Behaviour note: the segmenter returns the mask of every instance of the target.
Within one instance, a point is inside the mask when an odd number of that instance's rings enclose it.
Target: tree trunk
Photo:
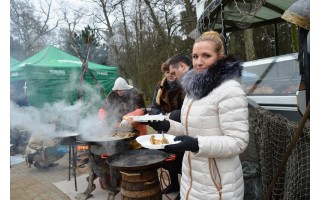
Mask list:
[[[247,61],[254,60],[256,58],[254,46],[253,41],[253,29],[247,29],[245,30],[244,31],[244,35],[245,47],[246,59]]]

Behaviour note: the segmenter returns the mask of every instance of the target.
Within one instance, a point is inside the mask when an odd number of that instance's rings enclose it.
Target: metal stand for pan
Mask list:
[[[68,169],[68,181],[72,180],[71,179],[71,170],[73,171],[73,175],[75,186],[75,191],[77,191],[76,167],[77,153],[77,145],[81,145],[82,143],[78,141],[76,136],[67,136],[69,137],[65,137],[61,138],[60,144],[63,145],[68,145],[69,149]]]

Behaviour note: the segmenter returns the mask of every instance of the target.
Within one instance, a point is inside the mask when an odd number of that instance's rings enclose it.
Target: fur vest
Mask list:
[[[211,66],[207,69],[202,72],[203,73],[198,73],[193,69],[189,71],[183,76],[182,81],[182,85],[187,95],[195,99],[200,99],[206,96],[214,89],[221,85],[223,81],[231,79],[240,79],[242,75],[242,71],[243,67],[238,60],[231,56],[227,56]]]
[[[185,95],[184,91],[182,87],[177,80],[172,83],[169,83],[165,77],[158,85],[158,92],[156,98],[156,102],[161,108],[161,112],[168,113],[174,110],[180,109],[182,107],[183,101]]]

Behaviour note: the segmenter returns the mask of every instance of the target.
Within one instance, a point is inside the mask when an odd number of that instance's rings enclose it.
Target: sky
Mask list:
[[[56,9],[60,10],[60,7],[64,5],[68,5],[75,9],[78,8],[84,7],[86,8],[90,8],[92,5],[92,3],[88,2],[91,0],[52,0],[52,7],[51,11],[53,11]],[[38,2],[42,0],[30,0],[35,7],[40,6]],[[85,20],[81,20],[81,23],[77,25],[80,26],[85,27],[87,24]],[[49,25],[54,26],[56,22],[55,19],[51,19],[53,20],[49,20]],[[67,14],[70,19],[72,16],[72,12],[71,12]],[[56,17],[55,15],[51,15],[51,17]]]

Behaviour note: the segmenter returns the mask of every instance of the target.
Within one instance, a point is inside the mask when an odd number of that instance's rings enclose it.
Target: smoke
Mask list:
[[[103,133],[112,132],[112,130],[108,131],[105,130],[112,129],[98,119],[98,108],[104,102],[97,90],[95,90],[94,86],[87,84],[83,81],[82,90],[86,97],[72,104],[64,100],[57,101],[53,103],[45,103],[42,108],[37,108],[30,106],[19,107],[15,102],[11,101],[10,106],[10,125],[11,129],[25,130],[32,134],[44,135],[50,138],[65,136],[62,134],[80,134],[85,137],[90,136],[98,136]],[[62,92],[65,94],[72,91],[79,86],[79,82],[76,82],[76,77],[72,76],[69,83]]]
[[[114,127],[116,126],[112,125],[108,125],[108,122],[99,120],[98,121],[96,116],[87,116],[79,121],[78,131],[81,135],[81,138],[85,140],[94,141],[103,141],[103,138],[113,137]]]
[[[16,103],[11,101],[10,106],[10,124],[11,128],[14,128],[23,129],[34,134],[48,133],[48,135],[52,134],[55,129],[56,129],[56,125],[47,121],[46,117],[42,116],[41,110],[39,110],[33,107],[19,107]]]
[[[66,134],[67,132],[74,133],[84,133],[92,135],[99,133],[99,131],[103,130],[103,125],[100,121],[97,116],[97,109],[95,112],[86,110],[86,108],[90,106],[81,101],[80,101],[73,105],[71,105],[63,101],[56,102],[52,104],[45,104],[43,108],[37,108],[30,106],[20,107],[15,103],[11,101],[10,110],[10,124],[11,128],[15,128],[24,129],[31,133],[31,134],[46,135],[49,137],[56,137],[60,134]]]

